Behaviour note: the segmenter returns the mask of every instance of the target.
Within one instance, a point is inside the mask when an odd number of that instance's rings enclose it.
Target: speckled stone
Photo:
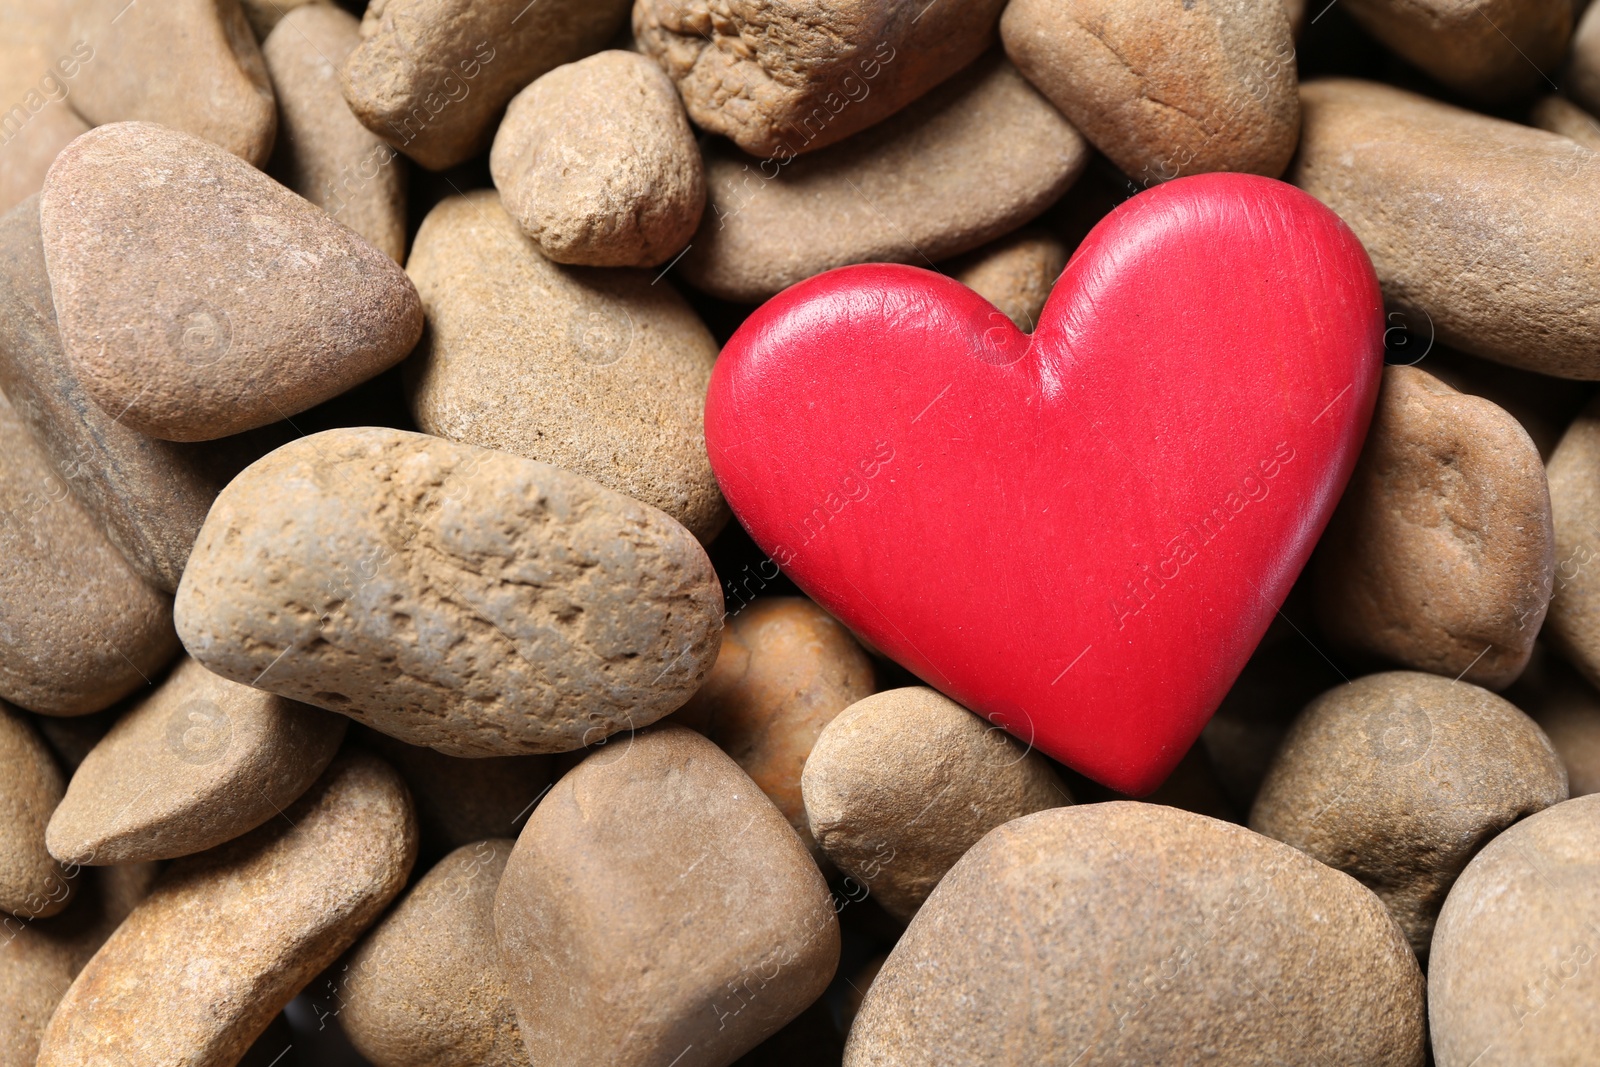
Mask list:
[[[45,742],[23,714],[0,701],[0,765],[6,769],[0,781],[0,910],[26,921],[56,915],[67,907],[77,881],[52,858],[45,846],[44,828],[64,791],[65,780]]]
[[[989,301],[1020,329],[1032,333],[1053,286],[1069,259],[1069,249],[1058,237],[1040,228],[1026,227],[943,265],[945,271]]]
[[[1486,103],[1511,102],[1549,84],[1546,72],[1556,73],[1562,63],[1573,28],[1574,4],[1569,0],[1419,0],[1346,0],[1347,14],[1388,48],[1447,86]]]

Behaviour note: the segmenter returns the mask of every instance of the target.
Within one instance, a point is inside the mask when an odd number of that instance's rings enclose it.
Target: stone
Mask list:
[[[724,1067],[789,1022],[822,994],[838,966],[839,934],[834,905],[822,876],[786,820],[732,760],[699,734],[675,725],[665,725],[601,747],[560,780],[528,820],[503,875],[493,911],[502,964],[527,1049],[540,1060],[578,1067],[634,1067],[669,1063],[675,1056],[704,1067]]]
[[[863,262],[902,262],[932,268],[935,262],[972,250],[1029,222],[1062,196],[1085,167],[1091,154],[1081,135],[1008,62],[993,56],[979,61],[867,135],[806,156],[759,160],[713,142],[707,149],[708,211],[678,269],[693,286],[724,300],[758,303],[796,282],[834,267]]]
[[[183,1064],[187,1067],[232,1066],[299,990],[349,946],[403,888],[415,856],[416,829],[405,787],[395,772],[372,755],[358,754],[336,760],[312,789],[278,818],[216,849],[176,861],[81,971],[55,1011],[41,1043],[38,1067],[79,1067],[85,1063]]]
[[[94,53],[87,41],[69,41],[68,32],[69,6],[62,4],[46,4],[31,0],[3,0],[0,4],[0,215],[40,190],[51,162],[69,142],[90,128],[67,104],[75,80]]]
[[[1593,685],[1600,685],[1600,396],[1592,400],[1567,430],[1546,466],[1555,534],[1555,560],[1553,588],[1543,635]]]
[[[1113,0],[1011,0],[1000,22],[1001,34],[1009,59],[1113,163],[1142,188],[1188,174],[1236,170],[1278,178],[1294,153],[1300,120],[1293,34],[1287,9],[1269,0],[1188,0],[1180,6],[1156,0],[1135,3]]]
[[[753,155],[781,160],[830,145],[884,120],[976,60],[993,42],[1003,0],[976,0],[934,5],[915,0],[852,0],[846,3],[714,3],[710,0],[641,0],[633,8],[633,27],[639,49],[659,62],[674,80],[693,120],[702,128],[725,136]]]
[[[544,0],[535,6],[521,0],[386,0],[368,5],[361,28],[362,44],[345,59],[341,79],[349,107],[364,125],[424,167],[437,171],[463,162],[488,147],[506,104],[523,88],[548,71],[601,49],[625,22],[629,0]]]
[[[821,732],[842,710],[874,692],[875,678],[871,660],[841,623],[804,597],[759,598],[726,620],[719,657],[701,689],[676,714],[673,720],[701,731],[733,759],[780,810],[812,853],[821,859],[821,852],[810,830],[801,789],[801,774]]]
[[[66,863],[101,865],[170,859],[199,852],[233,839],[277,816],[311,786],[336,755],[349,720],[223,679],[184,656],[163,683],[126,713],[78,767],[50,821],[46,838],[51,854]]]
[[[277,94],[280,118],[276,146],[266,170],[283,184],[325,210],[396,262],[404,262],[406,241],[406,171],[397,151],[358,122],[347,106],[339,83],[339,65],[360,42],[359,19],[345,11],[321,2],[287,10],[261,48]]]
[[[1590,206],[1600,194],[1600,174],[1591,151],[1564,137],[1446,105],[1399,89],[1350,79],[1332,79],[1303,84],[1301,148],[1287,178],[1332,208],[1349,225],[1371,256],[1389,308],[1420,328],[1427,322],[1440,342],[1478,356],[1564,378],[1600,379],[1600,280],[1587,266],[1600,251],[1600,237],[1590,224]]]
[[[93,126],[132,121],[154,123],[201,138],[259,167],[265,163],[272,149],[278,122],[271,79],[239,0],[163,0],[162,4],[130,3],[125,0],[75,0],[70,39],[85,42],[92,56],[86,56],[71,99],[74,109]]]
[[[318,0],[240,0],[241,6],[251,27],[257,38],[264,42],[279,23],[293,11],[309,4],[318,3]],[[274,76],[273,81],[277,87],[277,81]]]
[[[945,271],[989,301],[1021,330],[1032,333],[1051,290],[1069,258],[1069,249],[1059,238],[1035,226],[1025,228],[945,264]]]
[[[526,1067],[531,1064],[498,962],[493,915],[495,895],[515,841],[493,838],[458,848],[433,867],[354,950],[346,967],[350,976],[339,1020],[355,1049],[376,1067]]]
[[[99,711],[146,684],[179,651],[172,621],[172,598],[142,581],[61,481],[4,396],[0,397],[0,540],[0,697],[28,710],[49,715],[79,715]]]
[[[1330,641],[1350,654],[1458,678],[1496,690],[1511,684],[1526,666],[1549,603],[1555,562],[1550,498],[1543,465],[1533,441],[1512,416],[1484,398],[1459,393],[1416,366],[1386,366],[1378,400],[1360,460],[1320,543],[1313,575],[1318,622]]]
[[[636,53],[611,49],[562,66],[540,77],[513,99],[495,137],[489,166],[505,207],[548,259],[561,263],[606,267],[651,267],[670,260],[684,248],[699,225],[705,202],[705,182],[699,147],[672,82],[655,62]]]
[[[516,755],[573,750],[623,729],[642,727],[681,706],[701,683],[718,653],[722,608],[720,587],[705,552],[687,531],[659,512],[572,473],[509,454],[385,427],[330,430],[287,444],[251,466],[224,490],[211,510],[178,593],[177,625],[185,646],[205,667],[227,678],[344,714],[401,740],[458,756]]]
[[[63,345],[86,393],[114,419],[144,434],[179,441],[210,440],[279,421],[339,394],[403,359],[422,332],[422,310],[414,288],[398,265],[322,211],[245,163],[192,136],[146,123],[120,123],[99,128],[73,142],[52,167],[40,204],[44,248]]]
[[[694,311],[665,281],[655,285],[647,272],[568,267],[549,262],[500,205],[492,190],[445,199],[428,215],[418,233],[408,267],[426,309],[428,329],[406,369],[411,410],[420,428],[440,437],[498,449],[567,469],[666,512],[708,544],[727,522],[728,512],[712,473],[704,442],[704,403],[718,345]]]
[[[1308,705],[1289,732],[1254,802],[1249,827],[1354,877],[1382,898],[1420,957],[1426,959],[1437,913],[1456,878],[1479,847],[1517,820],[1568,798],[1566,772],[1548,739],[1528,717],[1510,703],[1475,685],[1417,672],[1388,672],[1367,676],[1329,691]]]
[[[1566,91],[1576,103],[1592,112],[1600,111],[1600,10],[1590,5],[1583,9],[1572,37],[1566,72]],[[1583,5],[1574,5],[1575,11]]]
[[[1549,84],[1545,71],[1556,72],[1564,59],[1573,28],[1574,6],[1570,0],[1474,0],[1466,5],[1455,0],[1346,0],[1346,13],[1384,45],[1443,84],[1483,103],[1513,101]]]
[[[0,387],[51,461],[59,477],[97,521],[104,534],[142,578],[164,592],[173,593],[212,500],[231,477],[270,447],[271,428],[207,444],[183,444],[153,439],[122,424],[89,398],[70,366],[60,338],[43,251],[37,195],[0,219]]]
[[[1600,1038],[1600,969],[1594,966],[1595,940],[1600,934],[1600,902],[1593,889],[1600,876],[1600,796],[1592,795],[1559,804],[1529,818],[1488,843],[1459,878],[1440,916],[1428,978],[1429,1022],[1437,1067],[1519,1067],[1524,1064],[1579,1065],[1589,1061]]]
[[[839,869],[867,886],[884,909],[903,922],[912,918],[949,869],[990,830],[1013,819],[1073,801],[1050,761],[1023,742],[931,689],[913,687],[890,690],[855,702],[825,727],[805,765],[802,782],[806,814],[818,844]]]
[[[44,829],[65,788],[64,778],[45,742],[23,714],[0,701],[0,764],[6,771],[0,782],[0,910],[27,921],[59,914],[68,904],[76,885],[45,847]]]
[[[1483,397],[1513,416],[1533,440],[1543,463],[1552,454],[1562,435],[1595,390],[1593,386],[1513,367],[1472,356],[1435,344],[1428,353],[1423,369],[1457,391]],[[1425,345],[1427,336],[1423,334],[1414,338]]]
[[[1530,111],[1530,125],[1565,136],[1593,150],[1600,150],[1600,121],[1575,104],[1561,96],[1551,95],[1540,99]]]
[[[33,722],[57,758],[61,766],[70,776],[92,749],[110,730],[123,713],[127,705],[139,699],[138,693],[100,712],[69,717],[36,715]]]

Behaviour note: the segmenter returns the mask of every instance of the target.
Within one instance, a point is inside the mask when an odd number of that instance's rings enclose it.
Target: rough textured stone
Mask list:
[[[1056,201],[1083,170],[1090,153],[1081,135],[1007,62],[993,56],[977,63],[872,132],[807,157],[784,161],[755,159],[714,143],[707,150],[708,211],[679,269],[695,287],[727,300],[756,302],[823,270],[858,262],[904,262],[932,268],[933,262],[966,252],[1019,227]]]
[[[0,164],[0,214],[8,211],[41,188],[50,163],[65,145],[89,128],[66,102],[85,61],[94,55],[87,41],[73,41],[67,33],[70,11],[66,5],[41,3],[37,0],[3,0],[0,4]]]
[[[85,62],[70,99],[74,108],[93,126],[134,120],[155,123],[204,139],[259,167],[272,151],[277,121],[274,92],[256,40],[238,0],[164,0],[160,3],[130,3],[126,0],[76,0],[70,38],[87,42],[94,58]]]
[[[1315,1064],[1422,1066],[1424,1059],[1423,980],[1403,935],[1377,899],[1353,880],[1295,851],[1236,826],[1163,806],[1114,801],[1035,813],[990,832],[949,872],[895,947],[866,996],[846,1046],[846,1067],[911,1063],[1030,1064]]]
[[[720,587],[704,552],[688,533],[661,513],[568,472],[504,453],[399,430],[359,428],[313,434],[267,455],[230,484],[214,504],[178,593],[178,629],[192,656],[225,677],[349,715],[401,740],[457,755],[507,755],[570,750],[625,728],[644,726],[679,707],[701,683],[718,653],[722,606]]]
[[[1011,0],[1001,21],[1001,34],[1010,60],[1124,173],[1144,187],[1185,175],[1216,171],[1244,171],[1278,178],[1294,153],[1299,125],[1295,50],[1288,11],[1270,0],[1188,0],[1180,5],[1161,0]]]
[[[0,780],[0,909],[26,921],[58,914],[68,905],[75,883],[45,849],[44,829],[65,788],[64,778],[44,740],[21,713],[0,701],[0,765],[6,769]]]
[[[1331,641],[1359,657],[1373,657],[1499,689],[1513,682],[1526,665],[1550,600],[1555,560],[1549,491],[1536,447],[1516,420],[1486,399],[1459,393],[1416,366],[1385,367],[1380,395],[1359,463],[1319,546],[1314,579],[1319,623]]]
[[[1561,66],[1573,28],[1573,0],[1345,0],[1346,11],[1372,35],[1403,58],[1450,87],[1479,100],[1491,103],[1522,97],[1549,83],[1545,72],[1555,72]]]
[[[4,396],[0,396],[0,529],[0,697],[31,711],[54,715],[79,715],[101,710],[148,682],[179,650],[172,624],[172,598],[141,581],[59,478]]]
[[[503,967],[527,1047],[538,1059],[578,1067],[640,1067],[671,1062],[724,1067],[791,1020],[823,993],[838,963],[839,937],[835,910],[822,876],[788,823],[730,758],[692,730],[665,725],[606,745],[561,779],[531,816],[502,877],[493,915]]]
[[[279,818],[219,848],[175,862],[79,974],[56,1011],[42,1041],[38,1067],[79,1067],[87,1063],[229,1067],[303,986],[353,942],[404,885],[415,855],[416,829],[406,791],[397,774],[372,755],[360,754],[337,760],[310,791]]]
[[[202,851],[244,834],[276,816],[310,787],[334,758],[349,720],[221,678],[185,656],[161,685],[127,712],[75,771],[64,798],[50,818],[47,840],[51,853],[66,862],[99,865],[170,859]]]
[[[437,170],[463,162],[488,147],[505,104],[520,90],[547,71],[600,49],[625,21],[629,0],[545,0],[533,6],[523,0],[388,0],[369,4],[361,27],[362,43],[344,62],[342,80],[349,107],[363,124],[423,166]]]
[[[801,789],[801,773],[818,738],[830,721],[848,706],[870,695],[875,689],[873,663],[843,625],[802,596],[759,599],[728,618],[717,661],[703,685],[673,720],[701,731],[733,758],[781,811],[814,855],[822,856],[808,825]]]
[[[1303,120],[1300,150],[1288,178],[1336,211],[1361,240],[1373,261],[1389,308],[1403,312],[1411,324],[1430,323],[1440,341],[1473,354],[1560,377],[1600,380],[1600,278],[1588,266],[1600,252],[1600,235],[1591,225],[1592,205],[1600,194],[1600,170],[1591,151],[1564,137],[1445,105],[1405,91],[1369,82],[1335,79],[1302,85]]]
[[[1582,12],[1572,39],[1566,75],[1566,90],[1577,103],[1591,111],[1600,111],[1600,11],[1591,4]]]
[[[1568,429],[1546,467],[1555,532],[1555,561],[1553,590],[1543,635],[1594,685],[1600,685],[1600,396],[1590,402]]]
[[[1311,703],[1292,726],[1256,799],[1250,818],[1251,829],[1289,844],[1363,882],[1384,901],[1421,957],[1426,958],[1439,907],[1465,864],[1484,843],[1517,820],[1567,798],[1567,778],[1558,756],[1540,729],[1512,704],[1474,685],[1422,673],[1388,671],[1335,688]]]
[[[51,170],[40,204],[44,248],[63,345],[84,389],[103,410],[132,429],[169,440],[209,440],[278,421],[337,395],[404,358],[422,331],[422,312],[415,290],[397,265],[328,215],[243,162],[194,137],[146,123],[120,123],[91,131],[65,151]]]
[[[944,265],[945,271],[988,300],[1020,329],[1032,333],[1051,290],[1069,258],[1069,250],[1059,238],[1041,229],[1029,227],[1002,238]]]
[[[835,143],[890,116],[972,62],[995,40],[994,28],[1004,0],[963,0],[935,5],[919,0],[848,0],[842,3],[687,0],[641,0],[633,9],[633,28],[640,49],[660,62],[675,81],[693,120],[704,129],[727,136],[747,152],[781,161]]]
[[[1600,121],[1572,102],[1560,96],[1551,95],[1543,98],[1535,104],[1530,113],[1530,123],[1538,128],[1565,136],[1593,150],[1600,150]]]
[[[495,894],[515,841],[493,838],[457,848],[430,870],[354,950],[348,964],[351,981],[339,1019],[353,1046],[376,1067],[526,1067],[530,1062],[498,962],[493,916]]]
[[[1559,804],[1520,823],[1490,842],[1461,875],[1440,916],[1429,973],[1429,1020],[1437,1067],[1520,1067],[1531,1064],[1574,1067],[1591,1062],[1600,1036],[1600,967],[1595,967],[1596,939],[1600,937],[1600,899],[1593,890],[1600,877],[1600,796],[1589,796]]]
[[[261,48],[277,94],[281,126],[268,172],[354,231],[398,263],[404,260],[406,236],[406,172],[397,152],[356,120],[345,103],[339,81],[338,65],[361,41],[357,17],[323,2],[288,10]]]
[[[708,544],[729,517],[706,455],[703,428],[705,396],[718,347],[707,328],[674,289],[644,272],[565,267],[549,262],[502,208],[491,190],[447,199],[430,213],[418,233],[408,268],[427,313],[428,329],[407,369],[412,411],[421,429],[447,438],[507,451],[573,471],[667,512]]]
[[[851,704],[825,727],[806,763],[802,780],[805,808],[811,829],[823,851],[844,872],[863,883],[888,913],[908,922],[949,869],[985,834],[1008,820],[1073,801],[1050,762],[1041,754],[930,688],[913,687],[886,691]]]
[[[676,256],[691,239],[700,221],[705,201],[705,181],[699,148],[672,83],[656,63],[636,53],[611,50],[559,67],[536,80],[511,101],[494,141],[489,165],[505,206],[547,258],[563,263],[597,266],[656,266]]]

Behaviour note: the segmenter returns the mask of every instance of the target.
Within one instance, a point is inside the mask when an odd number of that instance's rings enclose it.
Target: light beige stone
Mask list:
[[[1057,237],[1041,228],[1027,227],[944,265],[945,271],[989,301],[1021,330],[1031,333],[1036,327],[1052,287],[1064,268],[1069,256],[1069,248]]]
[[[44,828],[66,787],[63,776],[45,742],[23,714],[0,701],[0,765],[6,769],[0,781],[0,910],[26,921],[56,915],[67,907],[77,882],[51,856],[45,846]]]
[[[1395,53],[1453,89],[1489,104],[1520,98],[1549,83],[1548,76],[1559,68],[1573,30],[1573,0],[1345,0],[1346,10],[1354,20]]]
[[[73,41],[68,33],[71,8],[65,3],[42,3],[38,0],[5,0],[0,3],[0,215],[40,190],[51,162],[68,143],[89,128],[67,102],[86,59],[94,57],[88,41]]]

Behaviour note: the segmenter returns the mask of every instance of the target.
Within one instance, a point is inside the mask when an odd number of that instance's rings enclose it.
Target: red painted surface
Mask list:
[[[837,269],[792,287],[757,310],[723,349],[710,386],[705,429],[712,465],[731,507],[759,545],[818,603],[931,685],[1096,781],[1138,795],[1157,787],[1195,739],[1264,633],[1311,552],[1350,474],[1367,427],[1381,372],[1383,317],[1378,284],[1362,245],[1332,212],[1288,184],[1242,174],[1187,177],[1138,195],[1101,222],[1068,263],[1031,338],[959,282],[914,267],[870,265]]]

